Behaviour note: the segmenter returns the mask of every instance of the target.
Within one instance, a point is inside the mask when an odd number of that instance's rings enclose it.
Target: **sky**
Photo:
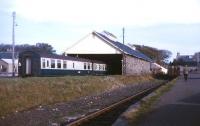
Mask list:
[[[122,41],[122,28],[125,27],[125,43],[144,45],[154,47],[160,49],[165,49],[171,51],[173,54],[171,60],[175,57],[177,52],[184,55],[190,55],[200,51],[200,0],[0,0],[0,44],[12,44],[12,12],[16,11],[16,21],[17,25],[15,28],[15,38],[16,44],[35,44],[39,42],[49,43],[55,48],[57,53],[61,53],[74,43],[93,31],[97,31],[100,32],[104,30],[111,32],[117,37],[119,41]]]

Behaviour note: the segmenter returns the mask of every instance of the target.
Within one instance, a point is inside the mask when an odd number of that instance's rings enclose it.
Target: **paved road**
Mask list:
[[[189,75],[189,79],[186,83],[183,79],[183,77],[180,77],[175,86],[169,92],[162,96],[160,101],[158,103],[153,111],[146,116],[144,118],[139,124],[139,126],[200,126],[200,74],[194,73]]]

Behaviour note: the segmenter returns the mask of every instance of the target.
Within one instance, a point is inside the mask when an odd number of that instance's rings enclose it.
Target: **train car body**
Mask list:
[[[24,51],[19,54],[19,76],[23,77],[30,76],[54,76],[73,75],[102,75],[106,74],[106,64],[102,62],[98,61],[91,60],[75,57],[64,56],[60,55],[52,54],[47,54],[39,53],[32,51]]]

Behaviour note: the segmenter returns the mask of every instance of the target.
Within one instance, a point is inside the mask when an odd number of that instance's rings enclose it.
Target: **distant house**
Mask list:
[[[178,65],[182,65],[182,66],[186,65],[191,66],[197,66],[197,61],[199,64],[199,54],[198,56],[199,53],[194,54],[196,55],[180,55],[180,53],[177,53],[176,60],[176,64]]]
[[[140,52],[129,46],[120,43],[114,35],[106,31],[100,33],[95,31],[94,31],[75,43],[65,51],[65,55],[80,57],[89,59],[98,60],[102,61],[106,63],[108,68],[108,74],[124,74],[128,75],[139,74],[146,74],[151,72],[150,68],[152,60],[148,57]]]
[[[0,76],[11,76],[12,74],[12,53],[10,52],[0,52]],[[14,68],[15,71],[15,75],[18,75],[18,55],[19,54],[15,53],[15,68],[14,66],[15,70]]]
[[[176,61],[177,60],[181,60],[185,62],[191,62],[195,61],[193,57],[193,55],[180,55],[180,53],[177,53]]]

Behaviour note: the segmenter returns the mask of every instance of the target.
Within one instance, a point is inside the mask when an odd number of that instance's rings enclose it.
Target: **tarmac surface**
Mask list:
[[[177,82],[171,90],[162,96],[161,95],[160,101],[156,104],[151,113],[147,114],[138,124],[138,126],[200,126],[200,73],[190,73],[187,81],[184,80],[182,75],[177,81]]]

